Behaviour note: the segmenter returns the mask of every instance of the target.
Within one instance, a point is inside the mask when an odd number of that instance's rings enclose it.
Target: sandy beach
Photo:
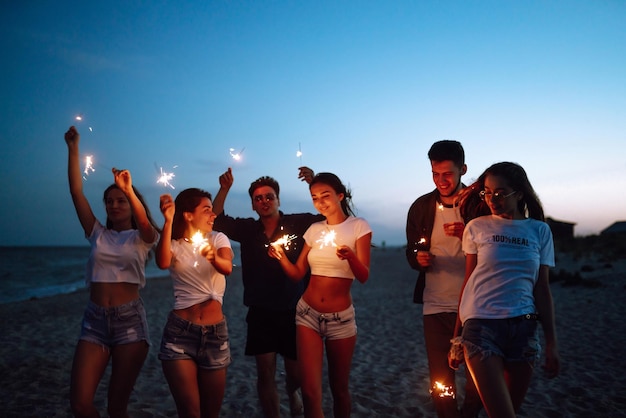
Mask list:
[[[591,285],[564,286],[563,280],[552,284],[562,362],[562,374],[554,380],[545,379],[540,368],[536,371],[519,417],[626,417],[626,328],[624,317],[626,310],[626,259],[608,264],[594,259],[577,261],[561,255],[555,268],[575,272],[586,266],[582,275]],[[422,333],[421,306],[411,303],[416,274],[408,266],[402,248],[377,248],[373,250],[370,280],[364,285],[354,283],[353,294],[357,314],[358,338],[351,377],[354,417],[435,417],[428,391],[428,374]],[[0,347],[0,415],[7,417],[71,417],[68,399],[70,368],[83,310],[88,298],[86,290],[72,294],[0,305],[2,343]],[[176,417],[176,410],[157,356],[161,333],[173,300],[169,277],[149,280],[142,294],[147,310],[152,342],[151,350],[137,382],[129,407],[130,417]],[[241,271],[237,266],[228,280],[224,309],[229,325],[233,362],[228,371],[227,386],[222,412],[223,417],[262,417],[256,396],[254,359],[244,356],[246,310],[242,303]],[[105,416],[107,373],[95,397],[101,414]],[[332,417],[330,394],[326,384],[324,405],[327,417]],[[282,393],[283,416],[289,416],[286,396]],[[280,389],[284,388],[284,381],[280,380]]]

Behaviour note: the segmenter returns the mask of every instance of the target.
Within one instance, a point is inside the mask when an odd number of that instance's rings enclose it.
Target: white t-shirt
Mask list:
[[[117,231],[106,228],[96,220],[91,233],[87,238],[91,245],[91,249],[86,270],[86,283],[88,287],[91,282],[110,283],[127,283],[138,284],[140,289],[145,286],[145,267],[149,252],[155,243],[145,243],[138,230],[132,229],[121,231]],[[156,236],[155,242],[159,238]]]
[[[367,221],[360,217],[348,216],[341,224],[329,225],[326,220],[314,223],[308,228],[303,237],[307,245],[311,247],[307,260],[311,269],[311,274],[329,277],[334,277],[354,279],[354,275],[347,260],[342,260],[337,257],[335,247],[345,245],[356,252],[356,241],[363,236],[371,232],[371,229]],[[330,239],[333,235],[335,239]]]
[[[430,251],[435,257],[426,273],[426,283],[423,294],[423,314],[427,315],[448,312],[458,312],[459,297],[464,278],[465,268],[465,259],[462,249],[462,242],[458,237],[445,235],[443,223],[461,222],[461,218],[458,212],[458,208],[446,207],[437,203],[431,239]]]
[[[540,265],[554,266],[554,248],[551,230],[546,223],[534,219],[512,220],[493,215],[475,218],[467,224],[463,237],[463,251],[467,254],[477,254],[477,264],[464,289],[459,308],[459,315],[462,322],[472,318],[492,319],[509,318],[535,312],[533,290],[537,280]]]
[[[226,286],[225,276],[217,271],[210,262],[195,249],[193,244],[183,239],[171,241],[172,260],[169,269],[173,284],[175,300],[174,309],[184,309],[213,298],[222,304]],[[231,245],[227,236],[223,233],[212,231],[207,238],[209,244],[216,252],[221,248],[228,248],[232,251]]]

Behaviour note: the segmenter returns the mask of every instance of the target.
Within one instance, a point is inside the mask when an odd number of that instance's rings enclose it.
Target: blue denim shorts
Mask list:
[[[231,357],[227,323],[225,317],[221,322],[211,325],[197,325],[182,318],[170,311],[164,330],[158,358],[163,361],[192,359],[200,369],[217,370],[228,366],[231,362]]]
[[[355,309],[353,305],[341,312],[329,313],[320,313],[312,308],[301,298],[296,307],[296,325],[304,326],[315,331],[323,338],[331,340],[348,338],[357,335],[357,329],[355,317]]]
[[[112,307],[101,307],[90,300],[85,310],[82,322],[80,338],[78,339],[100,345],[109,349],[114,346],[144,341],[150,346],[149,331],[143,302],[140,298],[123,305]]]
[[[470,319],[464,322],[462,333],[463,345],[469,358],[481,353],[483,359],[493,355],[501,357],[508,362],[527,362],[533,367],[540,356],[540,346],[538,332],[538,322],[536,318],[528,319],[524,316],[506,319]]]

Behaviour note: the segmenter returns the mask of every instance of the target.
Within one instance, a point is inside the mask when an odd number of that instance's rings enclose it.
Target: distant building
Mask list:
[[[573,239],[574,235],[574,229],[575,223],[560,221],[547,217],[546,222],[550,227],[555,240],[569,239]]]
[[[617,221],[605,229],[601,231],[601,235],[612,234],[626,234],[626,221]]]

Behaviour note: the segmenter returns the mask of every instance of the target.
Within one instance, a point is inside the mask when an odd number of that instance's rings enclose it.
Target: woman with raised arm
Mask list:
[[[310,269],[310,281],[296,308],[296,328],[298,359],[301,375],[305,417],[323,418],[322,399],[322,377],[324,344],[328,363],[328,376],[333,399],[334,418],[350,417],[351,409],[351,397],[349,389],[349,378],[357,331],[354,308],[350,290],[355,277],[362,284],[368,280],[370,263],[371,229],[367,221],[354,215],[350,205],[351,195],[338,177],[331,173],[318,173],[312,180],[309,186],[314,207],[327,219],[312,224],[304,234],[305,245],[295,264],[291,263],[281,245],[270,245],[269,254],[280,262],[281,267],[292,280],[301,280]]]
[[[90,293],[89,301],[83,318],[80,338],[75,351],[71,373],[70,400],[72,412],[77,417],[100,417],[93,403],[97,387],[110,360],[112,364],[108,393],[107,411],[110,417],[126,417],[128,401],[149,349],[149,337],[145,310],[138,290],[145,285],[145,267],[149,253],[158,237],[158,231],[140,194],[134,187],[128,170],[112,169],[115,182],[104,191],[104,201],[107,218],[104,226],[97,220],[84,194],[79,158],[79,147],[80,135],[73,125],[64,135],[68,150],[68,175],[70,191],[79,220],[91,247],[87,268],[86,280]]]
[[[165,220],[161,237],[156,249],[156,263],[162,269],[169,269],[174,289],[174,308],[169,314],[162,338],[159,355],[164,373],[175,401],[179,417],[218,417],[225,392],[227,366],[231,363],[230,349],[227,323],[222,310],[223,298],[226,286],[225,276],[231,274],[233,254],[228,237],[222,233],[213,231],[213,223],[216,216],[213,210],[211,194],[203,190],[192,188],[181,191],[174,202],[168,193],[160,197],[160,208]]]

